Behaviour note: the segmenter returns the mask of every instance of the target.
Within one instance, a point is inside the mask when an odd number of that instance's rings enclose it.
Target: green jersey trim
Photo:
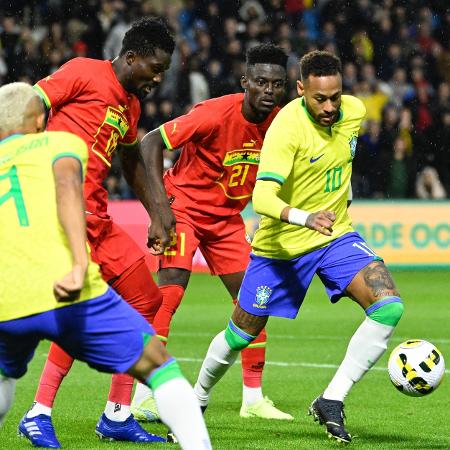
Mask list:
[[[162,124],[159,128],[162,138],[168,150],[172,150],[173,148],[166,133],[163,125]]]
[[[270,181],[274,181],[280,184],[281,185],[285,182],[285,178],[282,176],[272,172],[260,172],[257,176],[257,180]]]
[[[120,145],[124,147],[131,147],[136,145],[137,143],[138,145],[138,139],[136,139],[132,142],[131,143],[127,143],[121,142]]]
[[[0,145],[2,145],[7,142],[11,142],[10,141],[21,137],[25,135],[21,133],[15,133],[11,135],[6,137],[1,140],[0,141]]]
[[[59,159],[65,157],[71,157],[77,159],[81,162],[82,162],[80,156],[75,153],[69,152],[61,152],[63,153],[59,153],[53,158],[52,162],[54,162]]]
[[[37,92],[44,102],[47,109],[51,109],[51,102],[49,98],[46,93],[39,85],[35,84],[33,87]]]
[[[79,161],[80,165],[80,174],[82,181],[84,178],[83,167],[83,163],[80,157],[80,156],[75,153],[68,152],[64,152],[56,155],[52,160],[52,164],[53,164],[57,161],[62,158],[69,157],[73,158]]]

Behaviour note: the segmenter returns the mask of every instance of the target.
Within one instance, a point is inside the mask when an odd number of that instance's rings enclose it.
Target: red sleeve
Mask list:
[[[189,113],[172,120],[160,126],[160,131],[165,144],[168,149],[178,148],[189,142],[194,142],[198,143],[203,141],[213,135],[218,125],[218,120],[217,113],[212,111],[205,103],[200,103],[193,108]]]
[[[83,90],[89,82],[89,75],[88,64],[82,62],[80,58],[75,58],[62,65],[57,71],[36,83],[34,87],[42,98],[48,108],[56,108],[76,98]]]

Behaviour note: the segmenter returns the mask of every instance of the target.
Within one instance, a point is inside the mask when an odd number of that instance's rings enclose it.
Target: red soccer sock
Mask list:
[[[257,337],[248,347],[241,351],[241,358],[243,382],[244,386],[252,388],[258,388],[262,386],[262,377],[265,364],[266,338],[266,332],[264,328]],[[233,304],[237,305],[237,299],[233,299]]]
[[[58,390],[64,378],[70,370],[73,363],[74,359],[63,350],[56,344],[52,342],[49,352],[39,383],[38,389],[35,397],[35,401],[47,407],[52,408]]]
[[[131,396],[134,382],[134,378],[129,375],[125,374],[113,374],[112,377],[109,394],[108,395],[108,401],[125,405],[129,406],[131,403]]]
[[[264,328],[254,341],[248,347],[241,351],[242,368],[243,382],[246,387],[256,388],[261,387],[263,371],[265,363],[266,339],[266,333]]]
[[[163,297],[162,303],[154,319],[153,325],[160,340],[166,345],[170,329],[170,325],[172,318],[180,304],[185,292],[184,288],[179,285],[164,285],[159,288]]]
[[[137,261],[124,272],[120,276],[112,285],[112,286],[122,298],[142,315],[148,322],[152,324],[156,313],[160,307],[162,300],[162,296],[160,291],[154,281],[143,257]]]

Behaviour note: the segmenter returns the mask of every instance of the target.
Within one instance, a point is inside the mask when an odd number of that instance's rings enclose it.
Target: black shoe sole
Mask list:
[[[321,415],[320,412],[315,409],[314,404],[311,404],[310,408],[309,406],[308,414],[313,416],[313,418],[314,422],[318,422],[320,425],[324,425],[326,428],[326,422]],[[349,444],[351,441],[338,436],[336,436],[331,433],[325,428],[325,431],[329,439],[333,439],[337,442],[341,444]]]

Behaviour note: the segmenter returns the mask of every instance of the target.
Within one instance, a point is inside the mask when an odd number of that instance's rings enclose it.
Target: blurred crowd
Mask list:
[[[239,80],[245,68],[245,50],[261,42],[275,42],[288,52],[288,90],[286,102],[296,96],[295,83],[298,76],[298,60],[305,52],[315,49],[325,49],[342,57],[344,91],[360,98],[366,104],[367,116],[362,128],[354,164],[353,189],[356,198],[408,198],[441,199],[450,194],[450,5],[448,0],[195,0],[175,1],[92,0],[69,2],[62,0],[0,0],[0,84],[18,80],[33,82],[51,73],[67,60],[77,56],[112,59],[119,53],[123,36],[133,20],[143,15],[159,15],[165,17],[177,38],[177,45],[170,68],[158,90],[143,103],[139,131],[140,137],[165,121],[185,112],[194,104],[208,98],[241,91]],[[116,161],[106,182],[111,198],[131,198],[132,194],[121,176],[119,166]],[[166,154],[165,165],[170,168],[177,156],[177,151]]]

